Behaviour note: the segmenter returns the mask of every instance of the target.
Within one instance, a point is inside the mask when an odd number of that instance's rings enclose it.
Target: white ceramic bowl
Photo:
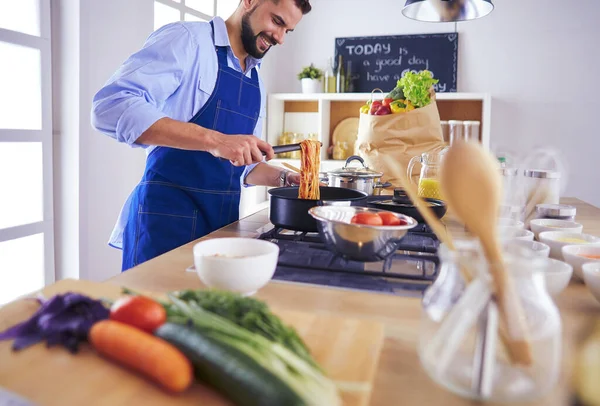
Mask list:
[[[573,221],[553,219],[534,219],[529,222],[529,227],[534,234],[537,240],[540,233],[546,231],[560,231],[578,233],[582,233],[583,229],[583,225],[579,223]]]
[[[515,239],[511,239],[505,243],[510,246],[514,246],[525,249],[532,255],[538,257],[548,257],[550,252],[550,247],[544,243],[531,240]]]
[[[544,274],[547,292],[552,296],[556,296],[568,286],[573,273],[573,268],[570,264],[551,258],[545,258],[546,263],[545,265]]]
[[[531,241],[534,239],[534,235],[531,231],[515,226],[499,226],[498,230],[501,240],[511,240],[515,239],[520,240],[527,240]]]
[[[582,255],[592,255],[600,257],[600,246],[592,245],[565,245],[562,249],[563,256],[565,261],[573,266],[575,276],[576,276],[583,281],[583,276],[582,265],[589,262],[600,262],[600,259],[587,258]]]
[[[584,282],[589,289],[593,296],[600,302],[600,262],[590,262],[586,263],[582,266]]]
[[[587,244],[596,245],[600,245],[600,238],[598,237],[587,234],[559,231],[544,231],[539,234],[538,239],[541,242],[547,244],[550,248],[550,257],[560,260],[564,260],[562,252],[562,248],[567,245],[583,245]]]
[[[262,240],[250,238],[216,238],[198,242],[193,248],[194,262],[197,273],[202,282],[211,288],[232,291],[247,295],[251,295],[269,282],[275,271],[277,264],[279,252],[279,248],[276,244]]]

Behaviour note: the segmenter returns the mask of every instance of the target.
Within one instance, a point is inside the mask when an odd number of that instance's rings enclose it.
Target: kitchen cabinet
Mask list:
[[[317,139],[323,143],[321,151],[321,171],[327,171],[343,166],[344,160],[331,159],[332,136],[339,123],[348,118],[359,118],[359,109],[368,99],[383,99],[384,93],[375,92],[371,93],[325,93],[312,94],[292,93],[272,93],[268,95],[267,118],[264,135],[271,145],[278,145],[282,134],[286,132],[307,134],[315,134]],[[488,149],[490,145],[491,105],[492,95],[485,93],[458,93],[437,93],[436,99],[441,120],[474,120],[480,122],[479,140]],[[268,206],[267,187],[254,187],[243,190],[240,211],[242,216],[251,214]],[[278,158],[270,162],[275,165],[281,165],[284,161],[300,168],[300,159],[282,159]]]

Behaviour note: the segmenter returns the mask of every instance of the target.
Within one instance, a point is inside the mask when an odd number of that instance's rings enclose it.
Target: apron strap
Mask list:
[[[227,47],[219,46],[215,46],[217,53],[219,65],[222,66],[227,67],[228,65],[227,54]],[[258,82],[258,75],[256,67],[254,67],[251,72],[251,77],[253,81]],[[213,21],[210,21],[213,37],[213,39],[215,34],[214,31],[214,25]]]

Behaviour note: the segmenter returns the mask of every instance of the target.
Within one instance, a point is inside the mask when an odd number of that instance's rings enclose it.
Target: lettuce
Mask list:
[[[401,79],[397,81],[397,86],[402,88],[404,95],[416,108],[423,107],[429,104],[431,100],[430,94],[430,90],[433,85],[439,82],[439,79],[434,79],[432,73],[426,69],[417,73],[409,71],[405,73]]]

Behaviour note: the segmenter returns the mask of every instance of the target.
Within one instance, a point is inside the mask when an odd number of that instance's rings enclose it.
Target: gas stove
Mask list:
[[[422,297],[424,291],[437,277],[439,266],[439,260],[436,254],[439,243],[435,235],[426,224],[420,224],[408,232],[402,240],[396,252],[385,260],[377,262],[360,262],[341,257],[326,248],[318,233],[297,232],[275,228],[263,232],[258,238],[276,243],[280,249],[278,264],[273,279],[276,281],[325,286],[335,288],[404,296]]]

